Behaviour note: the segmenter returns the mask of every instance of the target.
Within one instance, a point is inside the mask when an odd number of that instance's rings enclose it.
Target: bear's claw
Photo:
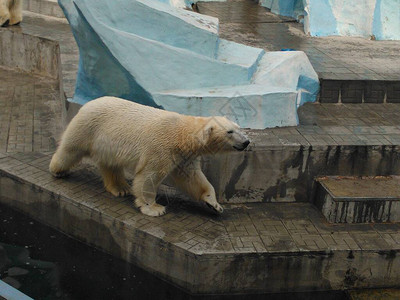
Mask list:
[[[2,23],[0,27],[7,27],[9,24],[9,19],[7,19],[3,24]]]
[[[215,206],[211,205],[210,203],[206,202],[207,206],[213,210],[214,211],[218,213],[223,213],[223,209],[222,206],[217,203],[216,204]]]
[[[158,204],[157,203],[149,204],[148,204],[143,201],[139,199],[136,199],[135,202],[136,207],[138,207],[143,214],[154,217],[160,216],[165,214],[166,212],[166,207]]]
[[[54,172],[50,171],[50,172],[54,177],[59,178],[63,178],[69,175],[69,172],[67,171]]]

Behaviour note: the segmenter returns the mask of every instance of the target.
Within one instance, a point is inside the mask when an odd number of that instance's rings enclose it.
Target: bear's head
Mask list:
[[[234,150],[243,151],[250,143],[249,138],[240,130],[240,126],[224,117],[218,116],[209,117],[203,129],[204,145],[208,153],[209,152],[216,152]]]

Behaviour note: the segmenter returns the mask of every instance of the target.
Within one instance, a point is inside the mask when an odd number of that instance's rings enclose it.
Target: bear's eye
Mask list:
[[[227,131],[228,134],[232,134],[233,132],[233,130],[231,130]]]

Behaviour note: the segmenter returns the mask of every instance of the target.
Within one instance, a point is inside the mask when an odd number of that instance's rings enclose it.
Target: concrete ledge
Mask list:
[[[39,37],[17,32],[14,30],[9,30],[6,28],[0,28],[0,66],[8,68],[15,69],[41,76],[50,77],[61,81],[61,69],[60,48],[58,42]]]
[[[101,181],[88,169],[83,169],[64,180],[53,179],[46,169],[50,156],[34,152],[0,158],[0,201],[24,212],[36,219],[58,229],[87,243],[101,248],[118,257],[137,264],[147,270],[193,293],[233,293],[302,291],[397,286],[400,279],[399,245],[392,238],[398,235],[398,226],[394,224],[383,228],[355,229],[343,226],[328,227],[317,210],[308,204],[254,204],[241,207],[225,205],[226,211],[221,217],[215,217],[198,209],[171,204],[169,214],[159,218],[152,218],[139,214],[131,205],[131,200],[110,199],[101,187]]]
[[[318,207],[329,222],[336,223],[363,223],[400,222],[400,181],[398,176],[357,177],[347,176],[343,177],[333,176],[329,176],[316,179],[318,184],[315,202]]]
[[[24,0],[23,10],[29,11],[35,13],[53,17],[60,18],[65,18],[64,14],[61,9],[56,0]]]
[[[224,203],[269,202],[312,202],[314,197],[313,193],[314,187],[314,178],[318,176],[331,175],[365,176],[386,175],[399,175],[400,169],[399,161],[400,153],[396,146],[307,146],[294,146],[278,147],[272,144],[257,145],[257,140],[254,140],[255,145],[250,150],[243,153],[230,153],[226,155],[219,155],[205,159],[204,167],[205,173],[215,187],[218,199]],[[259,134],[259,138],[264,135]]]
[[[319,102],[324,103],[400,103],[400,81],[378,80],[329,80],[321,79],[321,88],[319,96]]]

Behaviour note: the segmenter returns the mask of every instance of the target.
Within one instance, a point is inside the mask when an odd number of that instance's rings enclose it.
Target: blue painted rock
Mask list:
[[[171,6],[164,1],[146,0],[58,0],[69,22],[80,50],[80,60],[75,93],[72,101],[82,104],[101,96],[116,96],[147,105],[186,114],[199,116],[224,115],[243,127],[260,129],[269,127],[298,125],[297,108],[305,102],[314,101],[319,90],[318,77],[305,54],[299,51],[283,52],[270,52],[221,39],[218,35],[218,19]]]

